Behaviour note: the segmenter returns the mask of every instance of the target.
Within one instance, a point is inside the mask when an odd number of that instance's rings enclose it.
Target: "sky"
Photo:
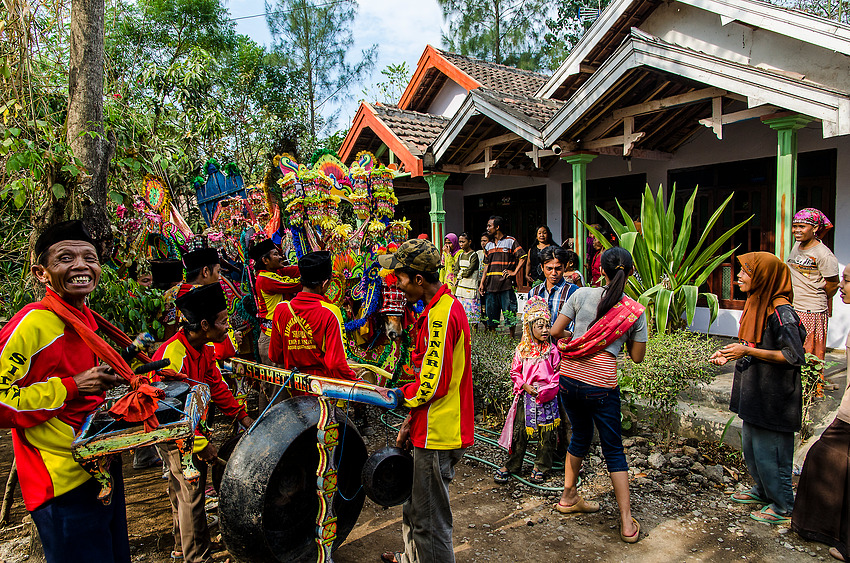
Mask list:
[[[406,62],[412,72],[427,44],[439,47],[441,42],[441,34],[443,26],[442,12],[436,0],[358,0],[359,8],[353,28],[354,44],[350,52],[351,61],[359,60],[359,53],[373,44],[378,44],[378,54],[372,77],[362,84],[349,89],[349,99],[323,110],[323,114],[328,115],[340,110],[336,125],[337,129],[347,129],[350,125],[358,106],[363,87],[371,86],[383,79],[380,71],[390,64]],[[238,33],[247,35],[260,44],[271,46],[272,38],[264,17],[236,20],[236,29]],[[265,13],[264,0],[226,0],[225,4],[229,10],[232,18],[237,18]]]

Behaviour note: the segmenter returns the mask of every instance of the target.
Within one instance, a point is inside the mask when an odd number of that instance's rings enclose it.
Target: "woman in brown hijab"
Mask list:
[[[716,365],[723,365],[732,359],[736,361],[730,407],[743,421],[742,447],[746,464],[755,485],[749,491],[733,494],[731,500],[738,503],[766,505],[760,510],[750,514],[754,520],[771,524],[789,523],[794,500],[791,480],[795,432],[801,428],[802,408],[802,394],[800,368],[805,362],[804,342],[806,332],[791,304],[793,293],[790,274],[787,266],[774,255],[766,252],[752,252],[737,257],[741,267],[738,277],[738,285],[747,295],[738,335],[743,343],[726,345],[711,356],[710,361]]]

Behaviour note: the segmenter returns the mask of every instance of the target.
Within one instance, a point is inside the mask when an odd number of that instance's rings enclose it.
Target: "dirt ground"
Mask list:
[[[631,484],[633,513],[641,525],[641,542],[630,546],[620,541],[615,500],[597,445],[586,461],[580,493],[586,498],[601,502],[602,509],[594,515],[561,516],[552,509],[558,493],[537,490],[516,481],[500,486],[492,480],[492,469],[479,462],[465,459],[459,464],[451,487],[455,552],[458,562],[489,561],[731,561],[737,559],[752,561],[832,561],[824,545],[804,541],[786,527],[779,528],[750,520],[750,506],[732,504],[728,499],[728,491],[745,486],[746,476],[736,481],[734,467],[727,468],[723,485],[673,468],[683,457],[684,441],[672,444],[672,465],[658,471],[633,466]],[[171,561],[171,521],[166,488],[160,469],[134,470],[129,456],[124,461],[131,550],[134,562],[165,563]],[[383,508],[367,500],[356,527],[333,557],[337,563],[377,562],[381,552],[401,549],[401,507]],[[7,529],[0,530],[0,562],[24,562],[30,541],[22,522],[25,512],[18,492]],[[373,415],[371,436],[364,438],[371,452],[384,445],[388,431]],[[0,475],[6,475],[12,460],[11,438],[6,430],[0,437]],[[503,453],[481,441],[467,453],[501,464]],[[658,452],[650,437],[628,449],[631,465],[644,451]],[[691,457],[708,465],[710,461],[700,450]],[[563,481],[554,475],[546,485],[557,488]],[[214,559],[220,562],[228,558],[222,546]],[[217,527],[212,529],[214,540],[218,534]],[[216,430],[225,427],[222,419]]]

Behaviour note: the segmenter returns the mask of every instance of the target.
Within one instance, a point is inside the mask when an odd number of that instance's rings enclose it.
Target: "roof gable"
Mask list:
[[[447,80],[453,81],[468,91],[481,87],[487,87],[513,94],[530,95],[544,85],[548,79],[546,75],[486,61],[441,50],[428,45],[420,58],[413,76],[401,97],[398,105],[399,109],[425,112]]]
[[[661,6],[667,6],[659,0],[614,0],[585,34],[547,83],[536,92],[537,96],[550,98],[565,99],[575,92],[619,46],[622,41],[631,33],[631,28],[640,26]],[[850,55],[850,26],[795,10],[779,7],[757,0],[676,0],[676,2],[719,15],[719,26],[725,26],[734,21],[756,29],[761,29],[807,43],[827,50]]]

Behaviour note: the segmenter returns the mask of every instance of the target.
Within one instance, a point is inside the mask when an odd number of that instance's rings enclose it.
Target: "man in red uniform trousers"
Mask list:
[[[423,302],[427,305],[416,321],[415,346],[411,361],[418,373],[415,381],[401,388],[404,398],[404,405],[410,408],[410,413],[403,423],[397,438],[398,447],[413,447],[413,483],[411,496],[403,506],[402,531],[405,551],[400,553],[386,552],[381,557],[384,562],[423,563],[451,563],[455,561],[452,543],[453,526],[448,487],[454,475],[454,467],[474,440],[474,411],[471,368],[471,332],[463,306],[452,294],[448,286],[439,282],[440,251],[428,240],[413,239],[403,243],[394,254],[379,256],[378,261],[383,268],[394,269],[397,279],[397,287],[405,293],[408,303]]]
[[[223,379],[215,359],[214,343],[223,341],[227,336],[228,324],[225,295],[219,284],[211,284],[194,289],[176,299],[176,304],[183,317],[183,325],[174,336],[160,347],[154,356],[154,360],[170,359],[170,368],[187,376],[189,384],[204,383],[209,386],[212,400],[224,414],[236,419],[246,428],[254,423],[243,407],[239,406]],[[198,433],[194,440],[195,463],[202,475],[194,485],[184,480],[180,454],[175,444],[165,443],[161,450],[169,468],[169,494],[172,508],[174,543],[172,558],[181,558],[188,563],[201,563],[211,559],[211,541],[204,510],[207,462],[215,460],[218,452],[214,445]]]
[[[80,221],[68,221],[48,228],[38,239],[34,248],[36,261],[30,271],[46,288],[46,298],[26,306],[13,317],[0,332],[0,427],[12,428],[12,438],[23,500],[36,526],[48,563],[130,562],[123,481],[119,457],[109,467],[114,483],[111,503],[105,506],[97,497],[101,486],[72,458],[71,445],[87,416],[104,402],[104,393],[120,380],[113,369],[100,363],[95,351],[79,335],[86,331],[93,335],[98,326],[85,301],[98,284],[101,268],[94,242]]]
[[[331,254],[325,250],[304,255],[298,263],[303,289],[290,301],[280,302],[274,311],[269,356],[271,360],[285,368],[297,368],[304,373],[357,381],[359,376],[348,366],[343,339],[343,321],[340,309],[325,299],[324,294],[330,284],[332,272]]]

